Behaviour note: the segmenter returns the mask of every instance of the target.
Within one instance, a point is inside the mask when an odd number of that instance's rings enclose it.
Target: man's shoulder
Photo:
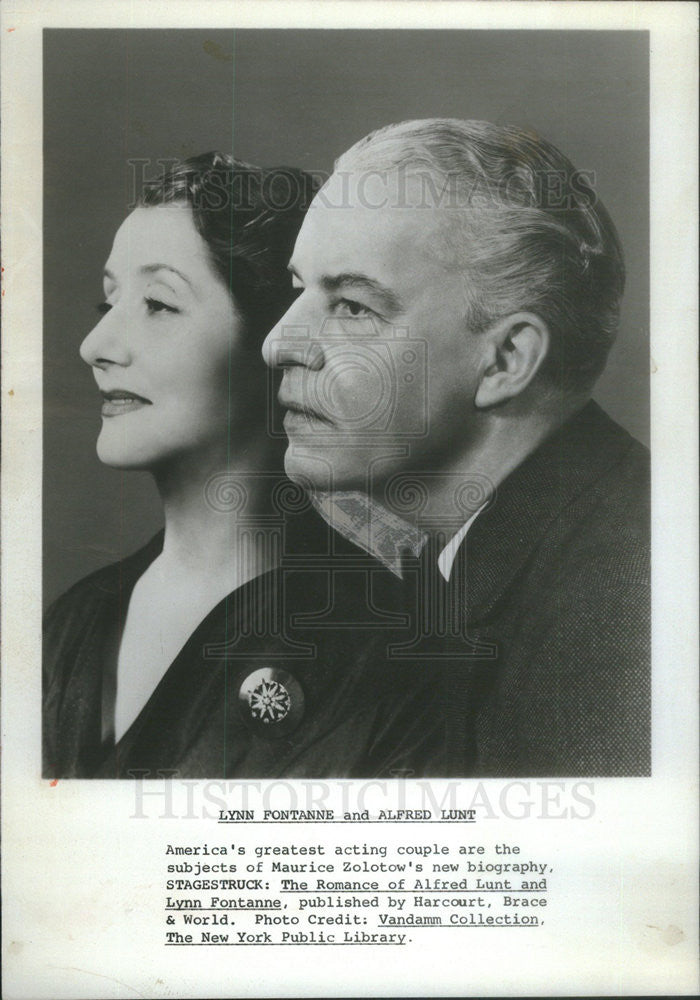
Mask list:
[[[573,501],[587,498],[596,506],[608,498],[610,503],[623,502],[632,509],[635,505],[648,503],[650,488],[650,451],[596,404],[592,401],[568,421],[528,460],[537,471],[539,479],[556,486],[553,503],[560,497],[564,506]]]
[[[466,584],[466,599],[470,617],[489,613],[507,594],[514,598],[519,587],[538,588],[543,602],[557,602],[561,593],[574,584],[599,590],[604,579],[624,583],[633,577],[642,582],[648,577],[650,521],[649,451],[594,404],[590,404],[551,437],[502,483],[491,505],[476,520],[457,556],[453,576]]]
[[[619,557],[631,549],[648,549],[650,541],[650,504],[651,500],[650,457],[647,449],[620,428],[622,449],[596,474],[591,476],[557,513],[547,535],[557,544],[566,539],[573,544],[578,540],[587,547],[589,553]]]
[[[533,550],[526,575],[530,585],[539,588],[543,602],[555,604],[561,614],[567,606],[598,605],[614,615],[623,606],[636,605],[638,614],[645,616],[650,582],[651,482],[649,451],[620,427],[608,427],[608,441],[614,440],[609,462],[595,465],[588,479],[582,478],[577,488],[554,513]]]
[[[601,453],[592,464],[588,478],[583,474],[578,488],[558,513],[548,534],[553,544],[573,555],[578,552],[585,552],[591,572],[600,563],[626,568],[626,572],[648,573],[647,563],[650,548],[651,510],[651,475],[649,450],[601,411],[601,425],[604,429],[599,445]]]
[[[560,648],[572,649],[577,642],[592,642],[601,650],[624,639],[632,647],[647,643],[650,617],[650,461],[647,449],[606,417],[602,445],[613,442],[607,456],[599,454],[586,470],[587,460],[574,471],[575,488],[562,486],[562,500],[549,508],[549,519],[536,539],[506,593],[513,609],[521,609],[531,622],[537,622],[541,642],[549,635]]]
[[[577,774],[646,774],[649,768],[650,586],[650,480],[648,451],[621,428],[596,417],[600,452],[596,454],[595,439],[584,440],[578,455],[571,451],[558,463],[552,458],[557,474],[547,483],[554,496],[537,507],[544,519],[514,542],[523,546],[519,559],[502,563],[511,572],[483,621],[499,648],[500,668],[492,699],[480,724],[484,768],[488,773]]]

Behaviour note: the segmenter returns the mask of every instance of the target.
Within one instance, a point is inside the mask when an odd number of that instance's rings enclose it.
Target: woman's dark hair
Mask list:
[[[182,161],[146,187],[140,201],[142,206],[155,206],[173,203],[185,203],[191,207],[196,228],[208,246],[213,265],[229,289],[244,320],[249,337],[258,341],[266,335],[287,309],[294,296],[287,265],[302,221],[317,188],[312,177],[301,170],[288,167],[261,168],[218,152],[211,152]]]

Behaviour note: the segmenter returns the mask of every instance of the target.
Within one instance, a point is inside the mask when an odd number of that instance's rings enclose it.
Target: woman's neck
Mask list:
[[[155,471],[156,484],[163,502],[165,529],[161,563],[192,576],[215,577],[229,581],[230,590],[275,567],[279,548],[272,537],[275,530],[269,519],[274,510],[271,501],[272,490],[282,476],[268,439],[263,439],[255,445],[251,442],[237,453],[229,456],[203,456],[169,465]]]

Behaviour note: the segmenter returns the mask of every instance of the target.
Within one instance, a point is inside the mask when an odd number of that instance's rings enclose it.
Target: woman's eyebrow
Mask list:
[[[152,264],[144,265],[139,269],[142,273],[146,273],[150,274],[158,271],[163,270],[173,273],[186,283],[190,288],[194,290],[192,283],[186,275],[171,265],[163,263],[154,263]]]

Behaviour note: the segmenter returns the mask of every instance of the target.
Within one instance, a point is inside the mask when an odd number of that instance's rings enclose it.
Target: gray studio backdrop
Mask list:
[[[638,438],[648,441],[648,35],[644,32],[260,30],[51,30],[44,36],[44,282],[45,366],[44,511],[45,597],[48,602],[83,575],[136,549],[160,527],[158,500],[147,476],[104,468],[94,456],[100,405],[91,373],[78,357],[78,345],[97,320],[95,306],[101,299],[101,274],[115,230],[125,216],[131,193],[129,160],[147,160],[154,175],[158,158],[181,158],[217,148],[261,165],[287,164],[328,172],[336,155],[373,128],[402,119],[435,116],[478,118],[526,127],[549,137],[581,170],[595,170],[597,189],[619,228],[626,252],[628,283],[620,337],[595,398]]]

